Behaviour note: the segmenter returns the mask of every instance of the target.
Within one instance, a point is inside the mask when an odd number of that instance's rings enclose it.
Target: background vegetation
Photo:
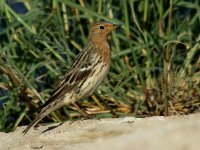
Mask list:
[[[13,130],[20,125],[27,125],[37,114],[41,105],[48,99],[56,84],[63,76],[77,54],[84,46],[87,40],[87,35],[91,24],[98,21],[103,20],[115,23],[119,23],[123,25],[121,29],[113,33],[110,37],[110,42],[112,50],[112,64],[108,77],[98,89],[94,95],[81,101],[80,104],[88,113],[103,117],[121,117],[126,115],[140,117],[156,115],[179,115],[200,112],[200,4],[199,0],[92,0],[0,0],[0,131],[9,131]],[[42,120],[42,122],[61,121],[79,119],[82,115],[72,106],[65,106]]]

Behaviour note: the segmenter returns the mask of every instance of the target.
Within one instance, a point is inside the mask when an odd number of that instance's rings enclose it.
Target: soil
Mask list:
[[[71,124],[71,122],[66,122],[62,124],[52,124],[39,127],[35,129],[31,129],[26,135],[23,135],[22,132],[25,128],[25,126],[17,128],[14,132],[6,133],[0,132],[0,150],[27,150],[31,149],[50,150],[95,150],[132,150],[130,149],[139,150],[167,150],[171,149],[176,150],[199,150],[200,134],[200,112],[199,114],[195,114],[183,116],[178,116],[164,117],[160,116],[144,118],[136,118],[132,117],[120,118],[110,118],[98,120],[88,120],[78,121]]]

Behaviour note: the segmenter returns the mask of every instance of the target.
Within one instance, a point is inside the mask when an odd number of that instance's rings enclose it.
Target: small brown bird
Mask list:
[[[67,105],[75,102],[93,93],[96,88],[100,84],[107,74],[109,70],[111,58],[111,53],[110,48],[108,40],[109,33],[119,26],[108,22],[100,22],[93,25],[90,30],[89,33],[88,41],[84,49],[79,53],[74,62],[51,96],[48,100],[44,105],[40,112],[34,120],[23,132],[25,134],[42,119],[49,114],[64,105]]]

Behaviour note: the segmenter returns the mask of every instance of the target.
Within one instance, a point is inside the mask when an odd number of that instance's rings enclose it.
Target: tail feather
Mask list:
[[[44,112],[42,112],[39,114],[38,115],[34,120],[34,121],[31,122],[22,133],[25,135],[29,130],[33,127],[42,119],[47,115],[49,115]]]
[[[40,113],[38,115],[33,121],[33,122],[30,123],[22,133],[25,135],[30,129],[36,125],[39,121],[52,112],[57,109],[61,107],[62,105],[61,101],[60,103],[52,102],[54,103],[51,103],[44,107]]]

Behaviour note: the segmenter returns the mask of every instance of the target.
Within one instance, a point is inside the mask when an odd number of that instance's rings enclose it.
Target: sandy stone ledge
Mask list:
[[[53,124],[46,126],[42,126],[35,130],[33,129],[24,136],[23,137],[22,132],[25,127],[18,127],[15,132],[10,133],[6,133],[0,132],[0,150],[28,150],[32,149],[47,150],[132,150],[130,149],[137,150],[183,150],[200,150],[200,114],[195,114],[191,115],[184,116],[162,117],[136,118],[132,117],[122,118],[113,119],[113,118],[97,120],[91,120],[77,121],[70,125],[70,121],[58,126],[58,124]]]

